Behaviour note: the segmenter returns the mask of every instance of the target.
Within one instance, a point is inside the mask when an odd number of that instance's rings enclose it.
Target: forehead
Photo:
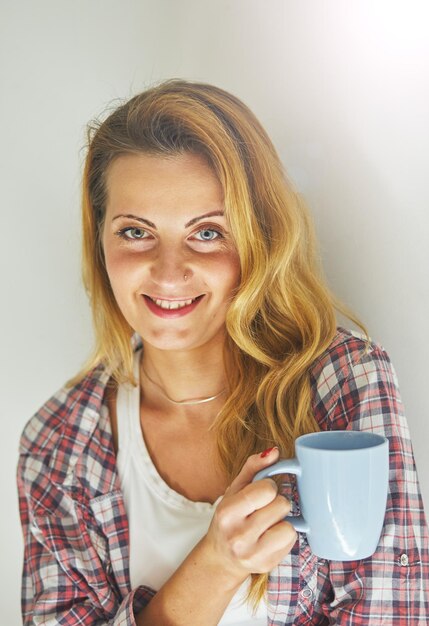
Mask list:
[[[218,207],[223,204],[223,193],[222,188],[214,171],[203,157],[199,155],[188,153],[181,155],[165,157],[155,156],[141,153],[122,155],[116,158],[109,168],[106,175],[107,209],[119,207],[124,208],[131,203],[134,208],[148,209],[153,206],[200,208],[204,205],[204,208]]]

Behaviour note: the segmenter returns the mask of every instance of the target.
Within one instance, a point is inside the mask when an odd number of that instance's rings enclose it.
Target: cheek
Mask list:
[[[215,280],[219,286],[223,285],[225,293],[229,295],[239,284],[241,271],[240,270],[240,265],[238,255],[235,253],[229,253],[218,265],[215,274]]]
[[[230,254],[229,263],[231,280],[234,284],[236,287],[239,283],[241,275],[241,271],[240,260],[237,252],[235,251]]]
[[[127,254],[125,254],[121,251],[116,251],[107,249],[105,253],[105,261],[106,269],[112,289],[117,299],[136,282],[137,285],[138,276],[139,272],[138,271],[139,264],[132,261]]]
[[[105,258],[106,266],[109,276],[113,276],[120,273],[124,271],[125,261],[124,256],[116,252],[112,252],[106,251]]]
[[[105,264],[107,273],[112,286],[113,288],[118,281],[118,277],[123,273],[123,262],[120,255],[113,253],[108,250],[105,250]]]

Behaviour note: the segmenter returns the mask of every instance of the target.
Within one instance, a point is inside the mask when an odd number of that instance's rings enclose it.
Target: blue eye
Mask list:
[[[145,230],[140,228],[132,227],[128,227],[121,230],[116,234],[122,238],[128,240],[140,240],[146,238],[147,234]],[[127,233],[130,231],[134,231],[134,233],[137,233],[137,236],[129,236]]]
[[[199,230],[197,234],[196,232],[196,237],[201,241],[212,241],[222,236],[219,232],[213,229],[204,229],[200,231]]]

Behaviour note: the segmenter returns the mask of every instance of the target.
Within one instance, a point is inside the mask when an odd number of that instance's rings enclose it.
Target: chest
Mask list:
[[[141,428],[145,443],[152,460],[158,472],[165,482],[173,489],[190,500],[213,503],[218,497],[224,493],[228,485],[226,479],[216,461],[216,443],[213,433],[204,424],[185,425],[181,423],[174,423],[174,420],[164,420],[158,415],[142,407],[141,414]]]
[[[225,480],[216,468],[215,456],[215,442],[211,432],[200,426],[190,429],[171,428],[161,422],[157,416],[148,411],[142,411],[140,416],[142,434],[153,461],[160,475],[171,488],[194,501],[213,502],[224,492],[227,485]],[[327,572],[323,562],[319,562],[310,551],[304,536],[300,536],[299,540],[285,560],[270,573],[268,585],[268,602],[269,624],[293,624],[300,625],[315,623],[326,624],[327,620],[321,615],[316,615],[314,599],[322,595],[322,589],[327,589]],[[99,502],[103,510],[96,516],[101,530],[103,519],[113,520],[113,509],[117,510],[117,502],[113,501],[111,511],[108,497],[104,496]],[[117,448],[116,409],[115,397],[108,403],[115,447]],[[128,563],[128,556],[115,554],[106,550],[106,558],[117,567],[122,566],[121,557]],[[116,492],[111,496],[118,497]]]

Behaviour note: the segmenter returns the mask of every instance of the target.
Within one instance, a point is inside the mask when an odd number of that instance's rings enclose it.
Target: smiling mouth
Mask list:
[[[194,298],[189,299],[185,300],[174,300],[176,301],[168,300],[164,300],[151,297],[145,294],[144,297],[147,298],[154,303],[159,307],[165,310],[176,310],[181,309],[194,303],[202,298],[204,294],[201,295]]]

